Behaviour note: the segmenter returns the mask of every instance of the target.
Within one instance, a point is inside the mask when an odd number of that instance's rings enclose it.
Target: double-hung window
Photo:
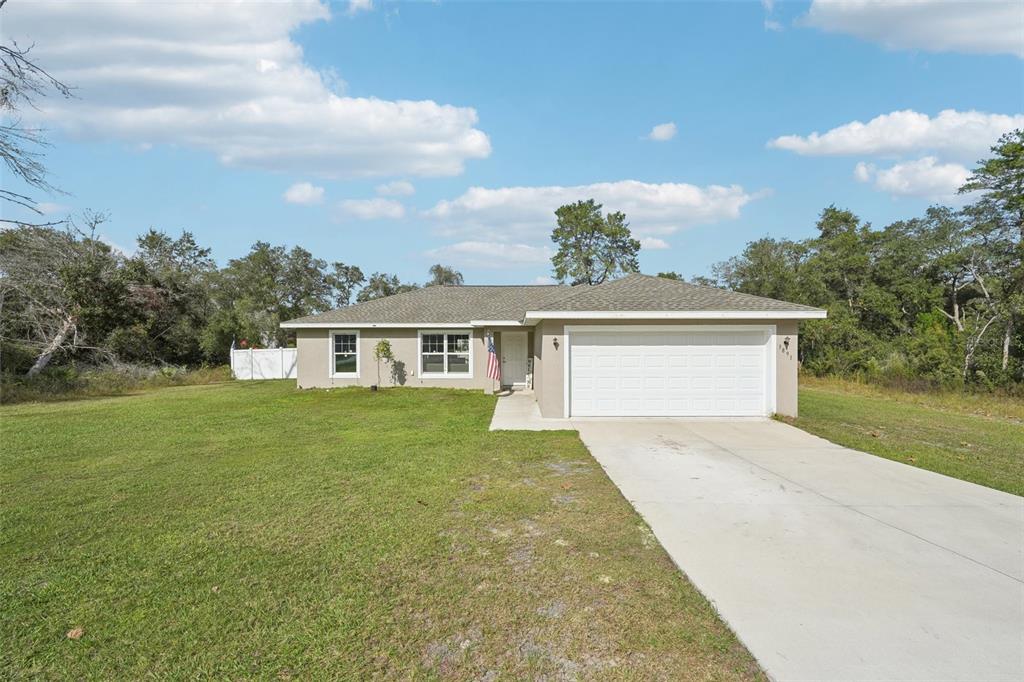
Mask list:
[[[472,378],[472,357],[470,332],[466,331],[430,331],[420,333],[420,375],[426,377]]]
[[[359,337],[358,331],[331,331],[331,376],[335,378],[357,378],[359,374],[358,341]]]

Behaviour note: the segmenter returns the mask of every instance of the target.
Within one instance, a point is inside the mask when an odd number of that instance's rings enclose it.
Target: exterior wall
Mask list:
[[[452,331],[469,331],[472,351],[472,378],[430,378],[424,379],[419,377],[419,348],[418,329],[410,328],[359,328],[358,348],[360,369],[358,378],[331,378],[332,349],[329,329],[296,329],[298,355],[297,368],[297,384],[299,388],[326,388],[358,385],[369,386],[378,383],[376,363],[373,358],[373,349],[379,339],[390,340],[395,360],[404,370],[404,377],[395,385],[434,387],[485,389],[492,383],[486,376],[487,357],[481,329]],[[382,364],[380,385],[392,386],[390,368]]]
[[[546,374],[544,365],[542,324],[532,328],[529,341],[533,360],[533,387],[535,398],[539,405],[543,402],[545,379]]]
[[[374,346],[381,339],[389,339],[397,363],[402,363],[406,375],[397,385],[481,389],[491,393],[494,382],[486,377],[487,357],[485,335],[487,331],[495,331],[495,345],[500,359],[501,328],[451,331],[468,331],[471,335],[472,359],[472,378],[419,378],[419,328],[364,328],[360,330],[358,347],[360,370],[358,378],[331,378],[332,349],[329,329],[296,329],[298,355],[297,366],[297,384],[299,388],[325,388],[357,385],[368,386],[378,383],[376,362],[373,357]],[[380,385],[392,386],[390,368],[382,364]],[[533,343],[533,330],[517,327],[509,330],[528,332],[527,349],[529,354]],[[422,331],[433,331],[425,327]]]
[[[373,359],[373,348],[379,339],[389,339],[397,362],[403,363],[405,375],[399,384],[407,386],[442,387],[493,390],[493,382],[486,377],[487,356],[484,329],[471,329],[472,363],[472,378],[419,378],[419,363],[418,330],[410,328],[373,328],[359,330],[360,377],[356,378],[331,378],[332,349],[328,329],[297,329],[297,383],[300,388],[325,388],[357,385],[366,386],[378,383],[376,365]],[[564,360],[566,353],[564,330],[565,325],[663,325],[672,323],[661,320],[598,321],[578,320],[543,320],[534,329],[528,329],[528,349],[532,349],[534,391],[542,416],[556,418],[564,417]],[[695,325],[755,325],[776,324],[776,412],[783,415],[797,416],[798,365],[797,356],[799,322],[791,320],[702,320],[677,323],[680,328]],[[382,367],[381,385],[391,386],[390,369]],[[500,357],[501,328],[494,328],[497,349]],[[784,342],[788,336],[790,341],[787,349]]]
[[[795,320],[782,320],[774,322],[777,326],[776,331],[776,414],[794,417],[798,416],[798,372],[799,368],[798,355],[799,322]],[[788,348],[784,344],[788,336],[790,342]]]
[[[724,325],[776,325],[776,413],[784,415],[797,417],[797,360],[798,322],[794,320],[705,320],[675,323],[664,320],[626,320],[618,321],[596,320],[543,320],[538,324],[535,334],[537,341],[534,352],[544,360],[538,363],[544,368],[535,374],[535,389],[542,417],[564,418],[564,366],[566,353],[564,329],[566,325],[597,325],[622,326],[645,325],[678,325],[681,329],[689,326]],[[784,349],[784,339],[788,336],[790,340],[789,349]]]
[[[564,344],[564,323],[543,320],[535,327],[535,363],[540,367],[539,371],[535,370],[535,393],[542,417],[562,417],[564,410],[563,400],[564,360],[565,349]],[[556,339],[559,344],[555,346]]]

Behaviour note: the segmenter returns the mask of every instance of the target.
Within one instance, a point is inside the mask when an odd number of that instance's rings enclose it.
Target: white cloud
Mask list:
[[[345,96],[340,79],[333,73],[316,71],[305,63],[301,47],[289,37],[300,26],[330,19],[329,7],[319,0],[288,3],[190,2],[36,2],[14,3],[4,9],[3,38],[34,46],[33,57],[57,77],[76,87],[77,100],[41,99],[40,123],[88,140],[115,140],[133,144],[175,144],[211,151],[223,164],[296,172],[329,178],[387,175],[447,176],[462,172],[465,161],[490,155],[490,139],[477,128],[477,111],[427,100],[414,101]]]
[[[861,162],[855,167],[854,176],[859,182],[872,182],[875,188],[895,196],[915,196],[936,199],[949,199],[955,196],[957,191],[968,179],[970,173],[964,166],[954,163],[942,163],[932,156],[927,156],[920,159],[907,162],[897,163],[890,167],[880,169],[871,164]]]
[[[343,201],[338,205],[342,213],[348,216],[363,220],[388,219],[399,219],[405,216],[405,207],[400,202],[381,198],[372,198],[374,199],[350,200]]]
[[[349,0],[347,12],[350,15],[354,15],[360,12],[369,11],[373,9],[373,0]]]
[[[667,141],[673,139],[677,133],[677,126],[673,121],[661,124],[655,125],[651,130],[647,137],[651,140],[656,141]]]
[[[669,244],[663,239],[652,237],[646,237],[640,239],[641,248],[645,250],[662,250],[671,248]]]
[[[124,247],[110,239],[107,235],[101,233],[97,235],[98,240],[108,245],[112,250],[116,254],[129,258],[135,254],[136,250],[135,246],[129,247]]]
[[[783,24],[780,22],[772,18],[772,16],[774,9],[774,0],[762,0],[762,6],[765,12],[764,25],[765,30],[775,31],[778,32],[784,30]]]
[[[407,196],[415,193],[415,188],[411,182],[401,180],[391,182],[382,184],[376,187],[376,194],[383,196]]]
[[[551,285],[556,283],[554,279],[549,276],[545,275],[541,275],[534,278],[531,282],[531,284],[538,285]]]
[[[869,182],[872,178],[876,170],[874,165],[863,162],[860,162],[855,166],[854,173],[854,178],[860,182]]]
[[[984,0],[814,0],[800,23],[827,31],[844,33],[881,44],[889,49],[918,49],[937,52],[958,52],[988,54],[1007,53],[1024,58],[1024,13],[1019,0],[1002,1]]]
[[[283,197],[287,203],[306,205],[318,204],[323,201],[324,191],[324,187],[316,186],[308,182],[300,182],[292,185],[284,192]]]
[[[429,250],[424,254],[431,258],[435,258],[461,266],[498,269],[503,268],[512,268],[549,262],[553,253],[546,247],[538,247],[525,244],[470,240],[452,244]]]
[[[973,161],[985,154],[1002,133],[1024,126],[1024,114],[1006,115],[972,111],[962,112],[950,109],[941,111],[935,118],[912,110],[897,111],[878,116],[867,123],[855,121],[834,128],[822,134],[815,132],[807,136],[787,135],[769,141],[767,146],[807,155],[893,155],[916,151],[929,151],[946,153],[959,159]]]
[[[742,207],[760,195],[748,193],[739,185],[724,186],[714,185],[702,187],[684,183],[665,183],[655,184],[625,180],[576,186],[509,187],[493,189],[473,187],[455,199],[440,201],[425,214],[439,222],[441,234],[473,238],[485,233],[500,241],[529,241],[548,237],[556,223],[554,213],[559,206],[591,198],[604,205],[603,211],[623,211],[634,234],[644,236],[669,234],[692,225],[737,218]]]
[[[47,216],[69,212],[69,207],[61,204],[50,202],[40,202],[35,205],[42,215]]]

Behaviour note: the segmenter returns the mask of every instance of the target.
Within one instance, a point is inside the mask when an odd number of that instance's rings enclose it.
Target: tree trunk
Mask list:
[[[1007,321],[1004,333],[1002,348],[1002,361],[1001,365],[1003,372],[1008,369],[1011,340],[1014,331],[1013,324],[1013,319],[1011,316]]]
[[[36,375],[46,367],[55,352],[60,349],[68,335],[71,334],[75,327],[75,318],[67,318],[66,320],[52,340],[46,346],[26,374],[27,377],[32,377]]]
[[[973,357],[975,352],[988,328],[997,319],[995,315],[984,324],[974,339],[968,339],[965,351],[965,355],[963,367],[963,378],[966,382],[968,378],[970,368],[973,363]]]

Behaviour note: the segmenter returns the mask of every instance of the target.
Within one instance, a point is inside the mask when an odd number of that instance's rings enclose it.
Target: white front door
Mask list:
[[[501,332],[500,336],[502,385],[525,385],[527,370],[527,332]]]
[[[772,413],[771,393],[774,389],[771,356],[774,351],[769,334],[763,330],[731,329],[724,327],[720,330],[642,330],[620,329],[573,331],[570,342],[569,403],[570,416],[762,416]]]

